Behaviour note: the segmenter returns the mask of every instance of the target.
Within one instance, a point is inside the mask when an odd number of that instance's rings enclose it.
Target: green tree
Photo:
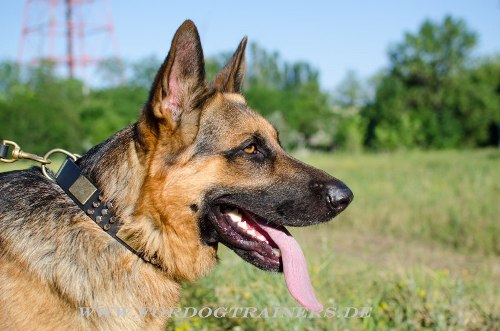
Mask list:
[[[55,75],[53,63],[45,62],[38,66],[27,69],[26,78],[22,80],[18,66],[11,63],[0,63],[0,89],[2,96],[0,100],[0,126],[1,138],[13,140],[19,143],[24,149],[37,153],[43,153],[52,148],[61,147],[77,152],[83,152],[81,141],[82,129],[79,120],[79,108],[84,99],[82,83],[76,80],[62,80]]]
[[[337,87],[333,94],[333,100],[334,104],[340,107],[345,108],[350,108],[354,107],[359,109],[367,103],[369,98],[368,88],[363,84],[362,80],[360,79],[355,71],[349,70],[344,77]]]
[[[0,65],[0,100],[5,100],[8,96],[12,94],[17,87],[18,89],[21,84],[21,77],[20,68],[18,64],[11,62],[2,62]]]
[[[125,65],[121,59],[116,57],[112,57],[103,60],[98,63],[95,74],[99,80],[100,85],[105,86],[117,86],[125,84]]]
[[[459,111],[458,115],[463,125],[463,139],[466,145],[474,145],[484,146],[491,145],[500,147],[500,56],[480,60],[478,64],[469,70],[465,76],[453,81],[452,89],[449,93],[450,103],[453,107]]]
[[[161,65],[161,60],[155,56],[151,55],[133,63],[130,65],[132,73],[127,85],[141,87],[149,89],[155,77],[156,73]]]
[[[390,48],[389,53],[390,66],[379,82],[375,95],[374,102],[366,107],[363,112],[368,121],[367,143],[374,147],[388,149],[403,147],[447,148],[479,145],[488,140],[488,128],[496,121],[498,106],[484,107],[484,103],[492,104],[491,88],[492,78],[478,73],[470,57],[477,40],[476,34],[470,31],[463,20],[446,17],[440,24],[428,20],[424,22],[416,34],[406,33],[403,41]],[[485,85],[483,89],[475,87],[481,79],[479,86]]]
[[[333,135],[333,140],[336,147],[351,152],[360,152],[363,148],[366,126],[364,118],[359,114],[368,101],[368,89],[358,76],[354,71],[348,71],[346,75],[336,88],[332,96],[332,100],[335,117],[335,127]]]
[[[318,148],[330,148],[333,143],[333,130],[332,113],[328,94],[322,91],[319,82],[319,72],[307,63],[303,62],[290,63],[282,60],[278,52],[269,52],[252,43],[250,47],[249,68],[244,93],[250,105],[269,119],[278,128],[287,148],[307,147]]]

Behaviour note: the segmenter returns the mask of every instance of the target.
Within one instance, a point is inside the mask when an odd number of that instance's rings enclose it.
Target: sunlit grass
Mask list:
[[[390,154],[332,155],[328,157],[322,154],[312,154],[304,159],[345,181],[355,193],[355,200],[338,222],[338,226],[354,228],[358,231],[370,233],[390,234],[405,238],[417,238],[428,241],[438,242],[466,253],[475,252],[500,255],[500,224],[499,220],[500,210],[500,150],[469,151],[410,152]]]
[[[6,163],[0,162],[0,172],[5,172],[9,171],[18,170],[28,169],[32,167],[37,167],[41,165],[35,161],[27,160],[19,160],[13,163]],[[64,159],[64,156],[55,155],[50,157],[52,163],[48,165],[49,169],[50,169],[56,172],[58,170]]]

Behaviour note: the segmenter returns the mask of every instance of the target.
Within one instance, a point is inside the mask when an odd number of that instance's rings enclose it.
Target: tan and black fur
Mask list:
[[[220,232],[217,223],[220,207],[225,204],[244,209],[275,225],[303,226],[327,221],[343,210],[352,199],[352,194],[344,184],[323,172],[295,160],[281,148],[276,130],[264,119],[250,108],[240,93],[245,69],[244,53],[246,38],[242,41],[233,57],[210,84],[205,81],[204,60],[197,30],[192,21],[186,21],[175,34],[169,54],[158,72],[139,120],[90,150],[77,163],[85,175],[96,183],[108,201],[112,201],[122,223],[120,232],[145,254],[158,257],[161,269],[149,264],[130,252],[101,229],[76,206],[57,184],[45,178],[37,168],[0,174],[0,330],[142,330],[163,329],[167,318],[81,318],[78,307],[173,307],[179,298],[180,282],[194,280],[205,275],[215,267],[218,242],[225,243],[244,259],[265,270],[280,271],[257,258],[254,252],[231,246]]]

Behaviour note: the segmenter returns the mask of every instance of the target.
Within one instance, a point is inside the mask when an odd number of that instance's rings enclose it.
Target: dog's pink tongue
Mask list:
[[[283,271],[285,276],[285,280],[289,291],[295,300],[310,311],[321,311],[323,307],[316,298],[310,280],[307,269],[306,261],[303,253],[298,243],[286,229],[279,229],[261,224],[259,224],[269,235],[279,248],[281,252],[283,265]]]

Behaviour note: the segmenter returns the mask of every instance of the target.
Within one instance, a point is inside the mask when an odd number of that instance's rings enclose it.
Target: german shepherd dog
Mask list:
[[[283,272],[290,292],[299,303],[311,310],[321,309],[310,285],[304,257],[298,245],[283,226],[306,226],[328,221],[345,209],[353,198],[352,192],[340,181],[291,157],[281,148],[277,130],[248,106],[240,92],[244,78],[246,37],[242,41],[233,56],[210,83],[206,83],[203,53],[196,27],[189,19],[176,31],[169,53],[157,74],[138,121],[90,150],[76,162],[84,175],[95,183],[120,219],[119,233],[145,256],[155,257],[158,264],[149,263],[133,254],[90,219],[57,184],[44,177],[39,168],[1,173],[0,178],[0,330],[159,330],[165,327],[168,317],[147,315],[143,318],[107,317],[92,315],[82,317],[80,307],[173,307],[178,301],[181,283],[203,277],[216,266],[218,242],[227,246],[246,261],[266,271]]]

